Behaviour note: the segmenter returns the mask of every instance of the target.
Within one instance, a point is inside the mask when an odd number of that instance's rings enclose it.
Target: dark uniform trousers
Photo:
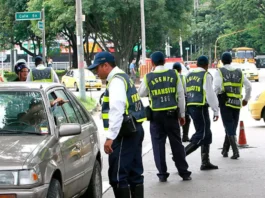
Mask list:
[[[226,106],[225,103],[220,102],[220,110],[223,123],[226,133],[229,136],[236,136],[236,132],[238,125],[240,113],[240,109],[237,109],[229,107]]]
[[[139,184],[143,184],[144,180],[143,174],[142,153],[142,144],[144,136],[144,131],[141,123],[136,123],[137,130],[137,134],[131,137],[121,137],[119,136],[114,140],[112,145],[113,153],[109,155],[109,168],[108,172],[110,183],[112,187],[124,188],[129,186],[134,187]]]
[[[168,177],[170,175],[167,171],[167,166],[166,162],[165,149],[166,139],[168,136],[174,160],[180,176],[183,177],[190,176],[191,172],[188,169],[188,165],[186,161],[185,151],[181,141],[180,128],[178,120],[176,116],[168,116],[166,111],[158,111],[160,112],[153,111],[152,116],[152,120],[150,123],[150,129],[152,141],[155,164],[159,172],[158,177],[163,179]]]
[[[195,133],[192,137],[190,142],[198,146],[204,145],[208,145],[212,143],[212,133],[210,127],[211,124],[209,116],[208,106],[206,105],[204,106],[188,106],[188,111],[193,121],[196,132]]]

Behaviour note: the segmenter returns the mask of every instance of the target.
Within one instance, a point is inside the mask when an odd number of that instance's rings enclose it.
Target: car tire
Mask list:
[[[74,84],[75,91],[77,91],[78,93],[79,89],[76,82]]]
[[[94,198],[102,198],[102,185],[101,168],[100,164],[96,159],[95,164],[93,170],[93,171],[90,182],[88,188],[86,192],[83,196],[85,198],[85,197]]]
[[[255,82],[259,82],[259,80],[255,80]]]
[[[101,89],[102,88],[97,88],[97,91],[100,91]]]
[[[60,182],[58,180],[54,179],[52,179],[48,190],[47,198],[63,198],[63,194]]]

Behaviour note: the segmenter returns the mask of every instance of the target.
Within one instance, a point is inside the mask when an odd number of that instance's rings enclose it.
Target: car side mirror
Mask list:
[[[79,124],[61,124],[59,128],[59,135],[60,137],[71,136],[77,135],[81,134],[81,125]]]

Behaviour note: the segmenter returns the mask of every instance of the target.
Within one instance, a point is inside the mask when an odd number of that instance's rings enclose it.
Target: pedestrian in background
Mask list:
[[[165,147],[167,136],[169,139],[175,165],[178,170],[178,174],[182,177],[184,181],[191,180],[191,173],[188,169],[188,164],[185,158],[185,151],[181,141],[180,128],[179,121],[181,125],[185,125],[185,97],[182,83],[177,71],[173,70],[169,70],[165,68],[165,58],[162,52],[156,51],[151,56],[152,66],[156,68],[151,72],[145,75],[142,83],[139,88],[139,93],[141,97],[145,97],[149,95],[150,105],[149,113],[150,129],[155,163],[158,170],[158,177],[160,182],[166,182],[170,174],[167,171]]]
[[[19,59],[15,64],[15,65],[14,69],[16,74],[17,74],[17,78],[13,81],[26,81],[28,74],[30,70],[26,64],[26,61],[23,59]]]
[[[4,78],[0,75],[0,82],[4,82]]]
[[[130,71],[130,76],[131,78],[134,83],[136,82],[136,59],[133,59],[129,67]]]
[[[185,123],[182,127],[183,136],[182,137],[182,142],[189,142],[189,134],[188,136],[189,132],[190,124],[191,120],[189,115],[187,111],[187,107],[186,106],[185,115]],[[173,69],[178,71],[183,87],[184,92],[185,96],[185,102],[186,100],[186,77],[180,73],[182,73],[182,67],[180,63],[178,62],[177,62],[173,64]]]
[[[39,82],[51,82],[60,83],[59,79],[56,73],[53,69],[54,68],[44,66],[42,57],[38,56],[35,59],[35,64],[36,68],[33,68],[28,75],[26,81]]]
[[[235,69],[230,65],[232,61],[232,55],[228,52],[223,53],[221,60],[224,66],[218,69],[215,74],[214,83],[214,90],[218,96],[220,107],[221,115],[226,134],[225,137],[222,152],[223,157],[228,157],[228,154],[230,146],[231,145],[233,152],[231,159],[235,159],[239,158],[239,151],[237,147],[236,138],[236,132],[239,120],[241,105],[246,106],[251,95],[252,86],[249,80],[244,76],[243,72],[239,69]],[[241,102],[242,94],[242,89],[243,85],[245,88],[245,94],[246,92],[245,98]]]
[[[196,131],[191,139],[191,143],[185,147],[186,155],[189,155],[199,147],[201,146],[201,159],[202,161],[200,169],[205,170],[218,169],[218,167],[210,163],[210,159],[209,155],[210,151],[210,145],[212,142],[211,121],[210,120],[208,108],[210,106],[214,112],[214,116],[213,121],[217,121],[219,114],[218,100],[212,86],[213,80],[211,75],[207,72],[209,63],[207,56],[200,56],[197,61],[197,68],[188,74],[186,82],[187,96],[187,100],[188,112],[193,120],[194,126]]]
[[[113,188],[114,193],[116,198],[144,198],[144,185],[142,157],[142,142],[144,137],[144,133],[142,125],[142,122],[146,120],[144,108],[139,95],[134,85],[127,74],[116,66],[115,59],[111,53],[107,52],[103,52],[96,54],[94,63],[87,68],[91,70],[95,69],[98,76],[102,79],[107,80],[107,85],[105,93],[103,97],[102,114],[104,129],[108,131],[106,134],[107,138],[104,145],[104,152],[109,155],[109,168],[108,173],[110,184]]]

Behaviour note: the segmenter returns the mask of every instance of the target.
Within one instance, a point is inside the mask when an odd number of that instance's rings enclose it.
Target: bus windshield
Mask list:
[[[236,58],[240,58],[245,59],[245,58],[252,59],[254,58],[254,52],[252,51],[239,51],[235,53]]]

